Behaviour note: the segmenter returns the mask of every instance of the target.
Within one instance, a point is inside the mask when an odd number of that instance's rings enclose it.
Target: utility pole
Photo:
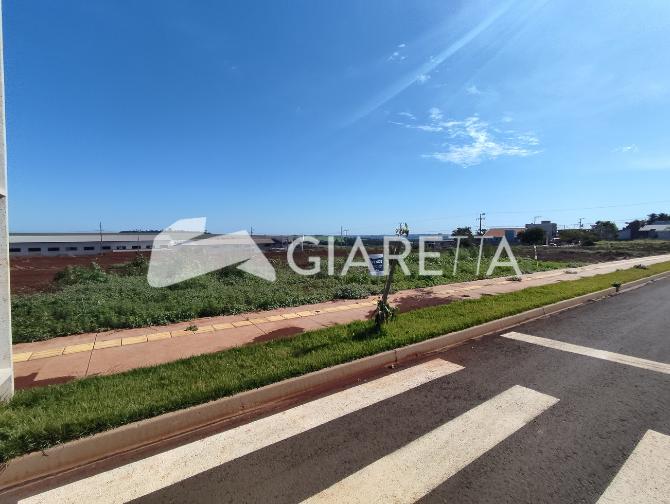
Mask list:
[[[481,236],[483,234],[482,231],[482,221],[485,220],[486,213],[480,213],[478,218],[479,222],[479,233],[477,233]]]
[[[102,255],[102,247],[103,239],[102,228],[102,224],[100,220],[99,222],[99,228],[100,246],[100,252]]]
[[[253,226],[251,226],[250,229],[250,236],[253,236],[254,230],[253,231]]]
[[[12,356],[12,337],[9,262],[9,243],[8,222],[6,144],[4,104],[4,72],[2,22],[2,6],[0,1],[0,400],[5,401],[10,400],[14,393],[13,367]]]
[[[579,219],[579,229],[583,229],[583,225],[582,222],[584,219],[585,218],[581,217]]]
[[[534,216],[533,219],[533,224],[536,224],[537,219],[541,217],[542,216],[537,215],[539,216]]]

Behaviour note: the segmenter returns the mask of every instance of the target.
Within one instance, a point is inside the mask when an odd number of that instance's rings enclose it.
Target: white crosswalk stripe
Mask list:
[[[652,430],[648,430],[598,501],[598,504],[628,504],[632,503],[647,504],[670,503],[670,436],[659,433]]]
[[[670,364],[607,351],[583,346],[552,339],[524,334],[517,332],[512,332],[501,335],[502,337],[568,352],[605,360],[666,374],[670,374]]]
[[[105,503],[119,503],[143,496],[273,444],[287,439],[336,419],[460,370],[462,366],[440,359],[436,359],[298,406],[282,412],[129,464],[121,467],[44,492],[20,501],[27,503],[88,502]]]
[[[513,387],[441,426],[304,501],[308,503],[333,502],[340,503],[360,503],[379,502],[412,503],[425,495],[556,403],[559,399],[519,386]]]

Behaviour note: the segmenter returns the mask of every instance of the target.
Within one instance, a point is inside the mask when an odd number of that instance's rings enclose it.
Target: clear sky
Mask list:
[[[537,216],[565,225],[611,218],[622,227],[627,219],[670,209],[670,3],[666,0],[541,1],[537,0],[356,0],[227,1],[207,0],[3,0],[10,215],[11,231],[94,231],[101,220],[106,230],[162,228],[181,218],[206,216],[209,231],[224,232],[253,228],[258,233],[339,233],[341,226],[360,234],[391,232],[398,220],[408,221],[412,232],[449,231],[458,225],[474,225],[479,211],[488,213],[486,225],[522,225]]]

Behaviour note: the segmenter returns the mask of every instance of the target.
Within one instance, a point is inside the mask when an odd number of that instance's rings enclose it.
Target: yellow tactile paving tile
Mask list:
[[[264,317],[260,318],[253,318],[248,320],[254,324],[261,324],[270,322],[270,320],[268,318]]]
[[[34,351],[28,360],[34,360],[39,359],[59,356],[63,353],[64,347],[60,347],[62,348],[57,348],[35,352]]]
[[[285,320],[289,319],[300,318],[300,317],[301,316],[296,313],[291,312],[291,313],[282,314],[282,318]]]
[[[195,331],[194,331],[196,334],[212,332],[214,331],[214,327],[210,325],[211,326],[201,326]]]
[[[94,342],[67,346],[64,349],[63,354],[70,354],[84,352],[92,351],[94,347],[94,343]]]
[[[123,340],[119,339],[111,339],[113,340],[100,341],[96,341],[94,347],[95,350],[107,348],[109,348],[121,346]]]
[[[300,311],[302,312],[297,312],[297,315],[301,317],[307,317],[316,315],[318,313],[315,311]]]
[[[267,319],[272,322],[277,321],[286,320],[280,315],[275,315],[273,316],[268,316]]]
[[[19,353],[13,354],[13,362],[23,362],[29,360],[29,359],[33,352],[26,352],[22,353]]]
[[[122,346],[126,346],[136,344],[143,343],[147,342],[147,338],[146,334],[141,336],[137,336],[133,337],[122,338]]]
[[[244,320],[242,321],[238,321],[232,322],[232,325],[235,327],[242,327],[252,325],[252,324],[253,323],[248,320]]]
[[[218,324],[214,324],[212,327],[216,330],[220,330],[231,329],[234,327],[232,323],[222,323]]]
[[[147,335],[147,341],[151,342],[152,341],[157,341],[166,339],[170,339],[172,337],[170,332],[160,332],[158,333],[152,333]]]

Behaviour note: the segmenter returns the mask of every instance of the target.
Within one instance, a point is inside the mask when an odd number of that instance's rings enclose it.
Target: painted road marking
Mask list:
[[[400,503],[412,503],[426,495],[446,480],[527,424],[558,401],[558,399],[521,386],[515,386],[448,422],[392,453],[382,458],[303,502],[313,503],[326,502],[349,503],[387,502]]]
[[[658,372],[668,374],[670,374],[670,364],[607,351],[564,342],[541,337],[533,336],[517,332],[511,332],[501,335],[502,337],[546,347],[587,356]]]
[[[597,504],[659,503],[670,503],[670,436],[659,433],[652,430],[648,430],[633,451],[601,497]]]
[[[22,501],[28,503],[82,502],[119,503],[143,496],[228,462],[339,418],[460,370],[462,366],[440,359],[436,359],[336,393],[232,429],[76,482],[33,496]]]

